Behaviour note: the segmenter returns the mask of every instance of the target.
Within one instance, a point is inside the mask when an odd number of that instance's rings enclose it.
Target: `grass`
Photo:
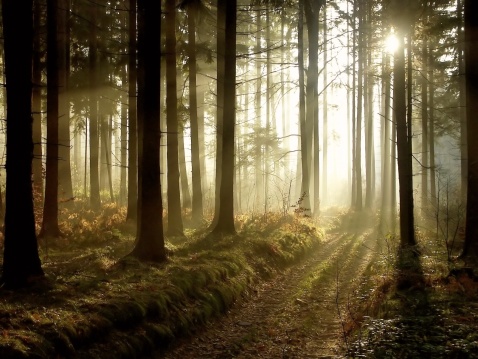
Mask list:
[[[319,245],[323,235],[309,220],[295,216],[268,215],[267,221],[256,218],[243,218],[238,223],[239,235],[215,239],[200,231],[188,231],[186,238],[167,238],[169,257],[167,262],[162,264],[144,263],[125,256],[134,246],[134,236],[128,232],[124,209],[107,205],[100,214],[76,208],[62,211],[62,238],[40,243],[41,260],[48,279],[32,288],[14,291],[0,289],[0,358],[70,358],[130,358],[142,356],[169,345],[175,338],[194,331],[213,317],[220,315],[236,302],[248,296],[257,282],[266,280],[305,257],[313,248]]]
[[[463,263],[455,259],[451,260],[445,246],[445,241],[438,239],[432,232],[417,232],[418,246],[405,251],[398,249],[398,238],[391,236],[384,236],[378,240],[383,242],[383,251],[377,261],[367,269],[365,285],[357,295],[360,300],[355,302],[349,316],[348,329],[347,358],[478,358],[478,280],[476,274]]]

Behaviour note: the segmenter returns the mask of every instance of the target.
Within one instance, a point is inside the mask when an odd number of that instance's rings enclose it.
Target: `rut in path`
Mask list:
[[[152,358],[177,359],[204,358],[213,359],[244,358],[341,358],[341,346],[343,334],[341,317],[345,316],[349,298],[365,279],[363,273],[376,254],[377,244],[377,235],[369,233],[346,233],[328,235],[326,241],[302,264],[257,287],[257,293],[250,299],[237,305],[220,318],[214,321],[190,337],[179,339],[174,347],[165,352],[155,354]]]

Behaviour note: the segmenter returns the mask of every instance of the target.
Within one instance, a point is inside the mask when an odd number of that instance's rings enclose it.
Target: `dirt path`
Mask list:
[[[252,298],[237,305],[222,317],[212,322],[205,328],[191,337],[178,340],[175,346],[165,353],[158,353],[152,358],[177,359],[202,358],[215,359],[238,358],[340,358],[343,334],[341,317],[345,316],[349,299],[364,278],[362,274],[376,253],[376,235],[369,233],[356,234],[345,233],[328,235],[325,243],[309,258],[300,266],[280,275],[272,281],[262,284]]]

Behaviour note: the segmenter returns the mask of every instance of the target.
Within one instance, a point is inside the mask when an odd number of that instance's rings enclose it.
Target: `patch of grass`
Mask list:
[[[266,221],[253,221],[243,226],[238,235],[219,238],[208,236],[205,231],[189,232],[185,238],[173,238],[166,243],[170,255],[167,262],[160,264],[142,263],[133,258],[125,257],[134,245],[134,238],[124,224],[124,210],[112,206],[104,208],[100,214],[84,210],[84,217],[77,216],[77,210],[83,208],[81,203],[75,203],[62,212],[66,219],[62,224],[64,237],[47,243],[40,243],[43,267],[50,281],[47,287],[34,291],[29,290],[15,291],[0,290],[0,357],[17,358],[29,357],[44,358],[60,357],[93,358],[130,358],[146,355],[159,347],[168,345],[176,337],[192,332],[211,319],[223,313],[235,303],[253,292],[253,286],[296,263],[306,256],[321,242],[323,233],[306,219],[293,216],[278,216],[270,214]]]
[[[478,358],[478,337],[473,334],[478,332],[478,279],[472,270],[462,269],[460,262],[450,262],[443,242],[437,241],[431,234],[419,233],[417,237],[419,242],[418,246],[404,250],[398,250],[398,239],[394,239],[391,248],[397,249],[395,253],[384,253],[371,270],[370,274],[378,278],[373,282],[369,281],[368,291],[357,310],[362,316],[358,322],[349,324],[350,328],[347,351],[348,357],[389,358]],[[389,265],[393,257],[394,265]]]

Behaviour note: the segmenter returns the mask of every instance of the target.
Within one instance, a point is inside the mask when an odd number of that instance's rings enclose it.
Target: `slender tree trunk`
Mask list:
[[[434,77],[434,66],[433,62],[434,60],[432,51],[430,51],[429,62],[430,60],[428,67],[430,71],[429,76],[429,146],[430,180],[430,186],[431,204],[433,208],[436,208],[437,202],[436,177],[435,150],[435,133],[434,129],[435,125],[434,112],[435,112],[434,95],[435,90]]]
[[[407,122],[406,101],[405,66],[405,54],[403,35],[399,33],[397,37],[399,42],[398,49],[395,54],[394,67],[394,91],[393,95],[394,101],[394,110],[396,119],[397,135],[397,145],[399,180],[400,204],[400,243],[403,248],[417,244],[415,243],[415,235],[413,209],[413,192],[411,166],[411,156],[409,142],[410,141]]]
[[[222,172],[220,192],[220,211],[218,221],[213,230],[214,234],[235,234],[234,213],[234,170],[235,122],[236,80],[236,15],[237,0],[219,0],[218,5],[218,13],[223,12],[225,21],[224,34],[224,43],[218,43],[218,48],[224,47],[224,110],[222,139]]]
[[[367,52],[365,81],[366,81],[366,101],[365,105],[366,109],[365,115],[366,140],[366,192],[365,205],[367,209],[371,209],[375,199],[375,172],[374,149],[374,112],[373,107],[374,85],[374,77],[372,74],[372,51],[370,51],[370,45],[372,42],[372,31],[369,24],[365,36],[367,43],[365,48],[369,49]],[[372,5],[370,1],[367,1],[365,10],[367,11],[366,20],[368,24],[372,23]]]
[[[42,237],[56,237],[60,236],[58,221],[58,139],[59,113],[59,57],[61,53],[59,50],[58,31],[59,5],[58,0],[47,0],[47,51],[48,55],[47,68],[47,139],[45,191],[45,196],[42,227],[39,236]]]
[[[266,11],[266,87],[266,128],[265,135],[267,140],[264,149],[264,165],[263,167],[265,172],[264,183],[264,213],[269,212],[269,180],[271,169],[271,161],[269,139],[270,141],[272,135],[271,128],[271,120],[272,112],[271,108],[273,103],[274,98],[272,88],[272,70],[271,49],[272,45],[270,27],[271,29],[270,10],[268,5]]]
[[[381,222],[382,230],[389,230],[391,224],[390,220],[391,206],[391,197],[395,195],[392,192],[392,186],[391,182],[396,180],[392,176],[392,165],[395,166],[395,157],[391,157],[391,150],[392,146],[395,146],[395,140],[391,138],[390,130],[391,126],[390,110],[391,104],[390,58],[389,54],[384,54],[383,75],[384,79],[383,84],[384,89],[383,90],[384,101],[383,112],[383,149],[382,160],[383,164],[382,185]]]
[[[59,97],[59,113],[58,154],[59,158],[58,167],[58,172],[59,196],[63,201],[71,199],[73,196],[71,167],[71,153],[70,149],[71,145],[70,134],[70,109],[68,96],[69,56],[69,43],[68,34],[69,34],[67,18],[69,14],[69,0],[59,0],[58,5],[58,37],[59,55],[58,59],[59,85],[58,93]]]
[[[358,30],[359,28],[358,43],[358,70],[357,74],[358,78],[357,91],[357,112],[356,135],[355,165],[356,197],[355,208],[357,211],[361,211],[363,206],[362,193],[362,125],[363,103],[363,78],[364,56],[363,13],[364,11],[363,0],[359,0],[359,6],[358,11],[359,23]]]
[[[99,160],[98,156],[99,150],[98,121],[98,95],[97,90],[98,86],[97,51],[98,44],[97,33],[97,7],[92,5],[90,7],[90,16],[91,20],[89,38],[89,50],[88,54],[89,60],[89,103],[90,127],[89,131],[90,145],[90,204],[92,208],[96,210],[99,209],[101,204],[100,199],[99,176]]]
[[[262,206],[264,199],[264,193],[263,191],[264,187],[262,163],[262,141],[261,137],[262,119],[261,111],[262,103],[262,84],[261,80],[262,76],[261,69],[261,53],[262,55],[261,40],[262,27],[261,18],[261,12],[260,7],[256,11],[256,21],[257,25],[256,36],[256,81],[255,106],[255,154],[254,158],[255,164],[255,185],[256,189],[255,202],[255,210],[258,211]]]
[[[191,130],[191,150],[192,172],[192,221],[193,225],[197,225],[201,223],[203,218],[203,207],[202,186],[200,156],[200,147],[198,115],[197,82],[196,45],[196,27],[197,5],[194,1],[188,8],[188,45],[189,67],[189,110]]]
[[[464,33],[462,29],[463,21],[463,0],[457,0],[458,39],[458,62],[459,82],[460,92],[459,96],[460,102],[460,109],[459,113],[460,123],[460,143],[461,165],[461,197],[463,202],[466,202],[467,190],[468,171],[467,154],[467,133],[466,110],[466,92],[465,69],[464,49],[465,45],[464,37]]]
[[[299,86],[299,112],[300,134],[301,164],[302,177],[301,184],[301,194],[299,199],[301,207],[305,210],[306,214],[311,214],[310,205],[310,189],[309,182],[310,178],[309,173],[308,149],[307,140],[306,111],[305,90],[304,67],[304,30],[303,28],[304,0],[299,0],[298,32],[298,54]]]
[[[41,43],[42,42],[41,29],[42,24],[41,19],[41,7],[40,0],[34,0],[34,26],[33,58],[32,69],[33,73],[32,102],[33,134],[33,142],[34,146],[33,153],[33,184],[34,202],[35,206],[40,207],[43,203],[43,167],[42,138],[42,106],[41,102],[42,92]]]
[[[133,221],[137,218],[138,184],[138,171],[137,128],[137,71],[136,48],[136,8],[137,0],[129,0],[129,13],[128,44],[128,99],[128,150],[128,195],[127,220]]]
[[[175,32],[176,20],[175,0],[166,0],[166,63],[167,69],[166,73],[167,89],[166,108],[167,106],[167,164],[168,168],[167,179],[168,196],[167,200],[168,204],[168,224],[167,235],[172,236],[183,236],[183,226],[181,210],[180,191],[179,150],[178,140],[179,130],[177,114],[177,94],[176,49],[176,36]]]
[[[323,109],[323,134],[322,157],[323,155],[322,164],[322,192],[321,196],[322,202],[325,204],[327,200],[328,184],[327,178],[328,176],[328,107],[328,89],[327,91],[328,85],[327,67],[328,57],[328,39],[327,34],[328,30],[327,23],[327,7],[324,7],[323,16],[324,23],[323,26],[323,70]]]
[[[466,114],[467,124],[467,138],[468,178],[466,226],[465,239],[462,255],[467,260],[472,259],[476,268],[476,262],[478,258],[478,142],[475,137],[478,132],[478,120],[477,116],[478,112],[478,19],[476,15],[478,12],[478,1],[465,0],[464,5],[465,41],[465,54],[466,96],[467,110]]]
[[[428,60],[428,39],[426,35],[424,35],[422,41],[422,61],[421,84],[421,100],[422,104],[421,115],[422,139],[421,154],[421,197],[422,211],[426,211],[428,204],[428,165],[429,167],[428,158],[429,153],[428,150],[429,141],[428,134]],[[428,2],[426,1],[424,6],[428,7]],[[423,11],[427,14],[427,8]]]
[[[320,186],[320,158],[319,153],[320,149],[319,144],[318,111],[318,91],[317,87],[318,83],[318,52],[319,14],[321,7],[324,3],[323,1],[316,1],[306,0],[304,9],[307,23],[308,45],[308,65],[306,86],[306,123],[308,139],[308,147],[310,155],[309,160],[313,161],[312,165],[314,190],[313,207],[313,212],[314,216],[318,216],[320,211],[320,196],[319,192]]]
[[[351,207],[355,208],[357,200],[357,193],[356,170],[357,166],[356,159],[357,161],[356,152],[356,115],[357,111],[356,100],[356,76],[356,72],[357,32],[357,16],[358,0],[353,0],[353,16],[352,57],[352,89],[351,93],[352,99],[352,114],[351,118],[352,124],[352,134],[351,132],[352,140],[352,168],[351,179],[352,183],[351,192]]]

